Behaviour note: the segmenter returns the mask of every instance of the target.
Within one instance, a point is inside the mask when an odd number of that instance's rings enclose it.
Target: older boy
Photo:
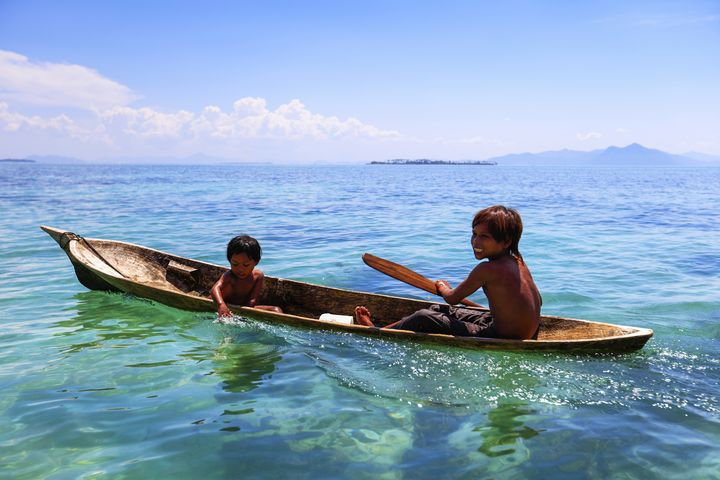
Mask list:
[[[211,291],[211,295],[217,307],[218,316],[233,316],[226,303],[282,313],[281,308],[274,306],[258,305],[256,304],[261,294],[264,283],[264,276],[263,272],[255,268],[261,258],[262,250],[256,239],[247,235],[241,235],[233,238],[227,245],[227,257],[231,267],[230,270],[226,271],[214,285]]]
[[[481,210],[475,216],[472,223],[471,244],[476,260],[489,260],[478,264],[456,288],[452,288],[445,279],[436,281],[437,292],[451,305],[434,305],[430,308],[421,310],[387,327],[429,333],[440,333],[461,336],[473,336],[493,338],[528,339],[537,337],[542,299],[518,248],[523,226],[518,211],[497,205]],[[490,313],[452,306],[482,287],[489,301]],[[367,308],[358,305],[355,310],[356,322],[361,325],[374,326]]]

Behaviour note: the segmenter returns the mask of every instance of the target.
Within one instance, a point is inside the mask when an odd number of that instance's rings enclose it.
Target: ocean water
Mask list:
[[[0,163],[0,477],[17,479],[114,478],[414,478],[655,478],[720,479],[720,168],[519,168],[496,166],[73,166]],[[474,265],[469,243],[471,217],[479,208],[499,203],[519,208],[526,226],[520,248],[544,297],[544,313],[652,328],[656,334],[642,350],[627,354],[524,353],[469,350],[328,333],[240,318],[232,325],[217,324],[213,315],[186,312],[122,294],[88,291],[78,283],[66,255],[39,227],[43,223],[87,236],[123,240],[223,265],[226,240],[244,231],[259,239],[265,252],[259,267],[267,274],[338,287],[422,298],[431,296],[374,271],[360,260],[365,251],[405,264],[429,277],[459,282]],[[482,292],[471,298],[483,304]]]

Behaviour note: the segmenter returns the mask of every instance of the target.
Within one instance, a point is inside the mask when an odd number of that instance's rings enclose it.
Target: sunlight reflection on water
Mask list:
[[[314,478],[468,478],[490,476],[513,478],[712,477],[719,467],[720,375],[720,277],[714,275],[719,257],[719,169],[434,168],[229,166],[186,167],[120,166],[0,166],[0,229],[8,233],[0,245],[0,305],[4,314],[0,339],[0,408],[4,471],[15,478],[78,477],[99,474],[145,478],[163,476],[225,478],[252,471],[276,479],[300,470]],[[303,329],[242,318],[234,325],[215,324],[213,315],[184,312],[128,296],[87,291],[77,283],[67,258],[38,228],[41,223],[67,228],[84,235],[128,241],[224,265],[226,239],[242,231],[258,237],[265,253],[259,267],[270,274],[338,287],[428,299],[432,297],[365,267],[359,256],[367,251],[404,264],[431,278],[443,276],[455,284],[472,268],[468,224],[478,207],[504,202],[520,209],[526,226],[521,249],[544,296],[546,313],[653,328],[656,336],[639,352],[622,355],[493,352],[458,349]],[[667,246],[685,238],[682,255]]]

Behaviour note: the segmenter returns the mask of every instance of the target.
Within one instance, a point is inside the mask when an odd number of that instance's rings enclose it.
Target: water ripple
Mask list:
[[[3,472],[15,478],[118,476],[149,478],[163,476],[225,478],[258,471],[268,478],[282,478],[290,471],[312,478],[484,478],[661,478],[672,477],[713,478],[720,467],[717,451],[720,416],[720,248],[716,234],[720,227],[720,168],[565,168],[321,166],[110,166],[0,165],[0,309],[3,315],[0,333],[0,445],[3,449]],[[120,239],[224,265],[226,240],[243,231],[259,238],[265,252],[260,266],[267,274],[346,288],[428,299],[434,297],[373,271],[361,263],[361,253],[370,252],[405,264],[429,277],[459,282],[474,265],[469,245],[470,220],[477,209],[499,202],[520,208],[526,229],[520,246],[544,297],[545,313],[653,328],[656,336],[641,351],[623,355],[582,355],[472,351],[304,329],[246,319],[227,325],[215,323],[213,315],[184,312],[129,296],[86,291],[77,281],[66,256],[38,227],[41,223],[66,228],[87,236]],[[486,304],[481,292],[472,299]]]

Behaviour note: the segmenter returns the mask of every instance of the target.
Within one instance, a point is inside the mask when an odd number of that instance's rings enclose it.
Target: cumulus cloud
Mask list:
[[[245,97],[234,102],[230,111],[223,111],[219,106],[207,106],[197,113],[187,111],[163,112],[149,107],[135,108],[127,106],[116,106],[84,115],[69,116],[65,114],[53,117],[29,116],[12,111],[6,102],[0,102],[0,129],[7,132],[28,131],[40,129],[87,142],[118,146],[130,143],[138,145],[142,142],[171,141],[201,149],[205,146],[235,145],[246,140],[306,141],[345,140],[397,140],[403,138],[397,131],[383,130],[353,118],[342,120],[335,116],[327,116],[310,111],[303,103],[296,99],[271,110],[264,99],[255,97]]]
[[[97,111],[118,106],[126,105],[139,97],[127,87],[105,77],[94,70],[80,65],[42,62],[32,62],[27,57],[10,51],[0,50],[0,98],[14,103],[56,107],[69,107]]]
[[[16,132],[22,129],[31,130],[35,129],[48,130],[53,130],[67,133],[76,138],[86,136],[92,133],[77,125],[74,121],[64,114],[49,118],[45,118],[38,116],[27,116],[17,113],[11,112],[6,102],[0,102],[0,125],[2,129],[8,132]]]
[[[99,113],[99,119],[107,129],[118,129],[124,134],[142,137],[176,137],[181,136],[187,124],[193,120],[194,116],[191,112],[181,111],[174,113],[164,113],[148,108],[132,108],[120,106]]]
[[[586,133],[577,133],[576,137],[581,141],[585,141],[593,139],[598,139],[602,137],[603,136],[601,133],[597,132],[588,132]]]
[[[342,120],[334,116],[326,116],[312,112],[299,100],[295,99],[272,110],[268,108],[265,100],[257,97],[245,97],[234,102],[231,110],[226,112],[217,106],[207,106],[198,114],[185,111],[170,113],[162,113],[149,108],[116,107],[101,113],[100,117],[103,122],[130,135],[161,137],[187,137],[219,139],[258,139],[299,140],[304,139],[319,140],[349,138],[397,138],[401,135],[395,131],[386,131],[352,118]]]
[[[274,110],[269,110],[264,99],[255,97],[246,97],[234,102],[232,112],[225,114],[216,109],[209,113],[207,108],[197,123],[205,126],[210,125],[212,131],[219,135],[224,135],[268,139],[295,139],[310,138],[319,140],[350,137],[361,138],[399,138],[399,133],[395,131],[384,131],[353,118],[342,120],[335,116],[326,116],[311,112],[299,99],[294,99]]]
[[[212,104],[195,112],[183,110],[165,111],[157,108],[129,106],[139,97],[127,87],[102,75],[95,70],[80,65],[34,61],[20,54],[0,49],[0,131],[15,138],[30,138],[33,132],[47,134],[56,139],[68,139],[123,148],[132,145],[141,150],[143,145],[182,145],[195,149],[233,147],[245,141],[261,141],[320,142],[330,140],[396,140],[402,137],[397,131],[383,130],[352,117],[344,119],[311,111],[298,98],[273,108],[261,97],[246,97],[236,100],[228,110]],[[47,108],[62,111],[58,116],[48,113]],[[36,115],[38,108],[45,109],[45,114]]]

